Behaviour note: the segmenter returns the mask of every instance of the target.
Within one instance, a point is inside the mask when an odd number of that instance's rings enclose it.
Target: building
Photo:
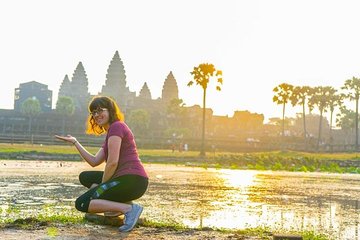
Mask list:
[[[20,84],[18,88],[15,89],[14,106],[14,110],[20,112],[23,102],[30,98],[39,100],[40,105],[42,113],[43,112],[51,112],[52,108],[52,91],[48,89],[48,86],[35,81]]]

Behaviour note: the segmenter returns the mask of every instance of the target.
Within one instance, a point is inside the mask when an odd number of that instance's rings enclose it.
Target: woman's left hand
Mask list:
[[[68,142],[74,144],[77,140],[76,138],[70,135],[65,136],[55,135],[55,138],[62,140],[66,142]]]

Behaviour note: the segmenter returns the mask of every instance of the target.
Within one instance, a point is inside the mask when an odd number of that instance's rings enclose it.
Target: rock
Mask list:
[[[102,214],[90,213],[86,213],[85,215],[85,219],[91,222],[102,225],[120,226],[123,225],[124,218],[122,217],[124,216],[111,217],[105,216]]]

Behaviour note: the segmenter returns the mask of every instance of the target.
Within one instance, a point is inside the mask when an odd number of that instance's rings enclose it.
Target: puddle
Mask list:
[[[191,227],[209,227],[241,229],[251,227],[266,226],[273,230],[281,229],[296,230],[314,230],[318,232],[326,233],[337,239],[358,239],[360,206],[360,175],[342,174],[273,172],[269,171],[219,170],[167,165],[145,164],[150,177],[150,183],[148,191],[138,202],[145,207],[143,217],[157,221],[167,221],[181,223]],[[47,206],[52,206],[52,211],[74,211],[79,214],[74,208],[74,202],[77,196],[86,190],[78,181],[78,175],[82,170],[95,170],[81,162],[68,162],[60,167],[57,162],[19,161],[6,161],[6,165],[0,171],[0,185],[2,190],[0,197],[1,216],[5,218],[9,208],[19,209],[21,215],[40,212]]]

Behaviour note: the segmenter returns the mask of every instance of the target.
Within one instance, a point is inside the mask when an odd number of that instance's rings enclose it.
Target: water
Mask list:
[[[145,164],[150,177],[150,183],[148,191],[138,202],[145,207],[142,217],[156,221],[176,222],[192,227],[207,227],[241,229],[252,227],[269,227],[272,231],[289,230],[313,230],[317,232],[325,233],[337,239],[359,239],[360,189],[360,175],[345,174],[301,173],[263,171],[222,170],[198,168],[169,165]],[[0,161],[0,197],[1,217],[25,217],[32,214],[38,214],[45,211],[53,213],[69,211],[73,214],[82,214],[74,210],[73,204],[77,196],[86,190],[78,181],[78,174],[84,170],[95,170],[84,163],[76,162],[4,161]],[[100,165],[99,170],[104,167]]]

